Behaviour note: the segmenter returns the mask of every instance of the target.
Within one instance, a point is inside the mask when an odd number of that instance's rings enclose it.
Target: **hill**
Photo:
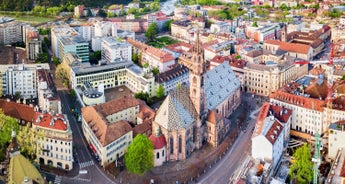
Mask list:
[[[0,0],[0,10],[5,11],[30,11],[36,5],[44,6],[46,7],[59,6],[66,7],[66,8],[70,5],[78,5],[82,4],[88,7],[102,7],[113,4],[127,4],[131,2],[133,0]]]

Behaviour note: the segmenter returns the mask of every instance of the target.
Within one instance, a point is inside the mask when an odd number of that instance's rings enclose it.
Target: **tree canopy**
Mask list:
[[[160,98],[164,97],[165,91],[165,89],[163,85],[161,84],[160,83],[156,91],[156,97],[160,99]]]
[[[297,149],[293,155],[293,156],[295,159],[295,161],[290,168],[289,174],[291,178],[291,179],[295,179],[298,183],[304,183],[306,184],[311,182],[313,178],[313,165],[312,161],[311,148],[306,144],[301,147]]]
[[[147,37],[148,42],[152,42],[156,39],[158,30],[157,24],[154,22],[155,23],[151,23],[148,28],[145,34],[146,39]]]
[[[127,168],[129,172],[141,175],[152,168],[154,163],[154,153],[153,149],[154,149],[152,142],[149,140],[147,136],[140,134],[138,134],[133,140],[131,144],[129,146],[127,151],[125,155],[125,163]]]

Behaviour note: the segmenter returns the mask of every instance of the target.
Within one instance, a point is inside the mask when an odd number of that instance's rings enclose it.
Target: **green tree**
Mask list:
[[[137,64],[139,63],[139,57],[138,53],[134,53],[133,51],[132,58],[133,62]]]
[[[306,144],[301,147],[297,149],[293,155],[295,159],[295,161],[290,168],[289,174],[292,179],[297,181],[299,183],[307,184],[311,182],[313,178],[313,165],[312,161],[311,148]]]
[[[151,72],[152,72],[153,75],[158,75],[159,73],[159,69],[156,67],[154,67]]]
[[[151,141],[149,140],[147,136],[140,134],[138,134],[133,140],[133,141],[129,146],[126,154],[125,155],[125,163],[127,168],[129,172],[141,175],[152,168],[153,167],[154,159],[153,145]]]
[[[132,14],[136,13],[136,8],[132,7],[134,8],[130,8],[127,12],[127,14]]]
[[[171,25],[173,21],[173,19],[170,20],[164,23],[163,28],[165,31],[171,31]]]
[[[76,97],[76,92],[73,88],[70,92],[70,94],[72,98]]]
[[[165,93],[165,89],[163,85],[161,84],[160,83],[156,91],[156,97],[160,99],[163,97],[164,97]]]
[[[0,147],[4,147],[8,142],[9,144],[11,140],[11,136],[12,130],[13,130],[17,132],[18,130],[18,125],[17,121],[13,118],[9,116],[6,116],[2,110],[1,108],[0,111]]]
[[[152,42],[156,39],[158,30],[157,24],[154,22],[155,23],[151,23],[148,28],[145,34],[146,39],[147,37],[148,42]]]
[[[65,68],[64,69],[62,65],[58,65],[56,68],[55,74],[56,78],[62,82],[65,87],[68,87],[70,82],[69,79],[69,75]]]
[[[25,156],[30,157],[28,158],[34,159],[36,154],[37,148],[37,143],[39,140],[44,138],[44,132],[42,131],[36,131],[31,128],[29,123],[25,126],[21,126],[18,132],[17,139],[21,149],[21,153]]]
[[[107,17],[107,13],[102,9],[100,9],[98,13],[98,17],[99,16],[103,18]]]
[[[252,23],[252,27],[258,27],[258,23],[256,21]]]
[[[53,58],[53,62],[56,66],[60,64],[60,62],[59,58],[55,58],[57,57]]]

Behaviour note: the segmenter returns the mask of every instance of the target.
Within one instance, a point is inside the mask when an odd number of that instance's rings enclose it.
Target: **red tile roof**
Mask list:
[[[65,120],[65,119],[64,115],[60,114],[50,115],[52,114],[47,113],[35,112],[33,124],[36,126],[52,129],[64,131],[66,131],[68,127],[67,123]]]
[[[296,43],[282,42],[278,40],[267,40],[263,43],[268,44],[270,44],[279,46],[279,49],[290,52],[301,53],[306,55],[311,48],[311,47],[312,46],[298,43]]]
[[[265,102],[261,107],[261,109],[256,120],[256,124],[255,128],[256,128],[252,135],[253,137],[257,136],[261,134],[264,126],[263,127],[266,118],[269,111],[269,108],[270,106],[268,102]]]
[[[236,58],[232,55],[224,56],[216,55],[211,61],[211,66],[213,62],[213,65],[217,66],[225,61],[228,61],[230,66],[238,68],[243,68],[246,64],[247,62],[245,60],[239,59],[234,59]]]
[[[34,39],[38,38],[38,36],[37,32],[33,31],[29,31],[31,32],[28,32],[28,38],[30,39]]]
[[[23,120],[26,122],[32,122],[34,117],[34,107],[30,107],[30,106],[13,102],[9,102],[5,100],[1,99],[0,100],[0,107],[3,111],[5,115],[10,116],[14,118],[19,120]]]
[[[143,50],[147,48],[149,46],[139,41],[129,38],[127,38],[126,41],[132,45],[132,46],[137,48],[141,50]]]
[[[277,91],[270,95],[270,98],[279,100],[280,101],[284,102],[298,106],[308,109],[312,110],[313,108],[314,105],[314,110],[321,112],[323,111],[323,107],[325,107],[327,101],[315,99],[288,93],[283,91],[277,90],[279,91]]]
[[[131,96],[123,96],[125,97],[118,98],[108,102],[98,105],[94,106],[95,110],[104,116],[105,117],[107,116],[123,110],[127,109],[131,107],[139,106],[140,104],[144,104],[144,102],[135,98]]]
[[[271,143],[272,144],[274,144],[276,141],[281,132],[282,132],[283,128],[283,127],[279,122],[275,121],[274,122],[268,131],[265,136]]]
[[[159,135],[161,136],[156,137],[155,135],[151,134],[149,138],[153,144],[154,145],[154,149],[160,149],[167,145],[166,140],[164,136],[164,134]]]
[[[191,51],[193,46],[190,44],[183,42],[179,42],[171,45],[169,45],[165,47],[166,48],[173,51],[180,53],[187,52],[185,51],[189,52]]]
[[[280,122],[285,123],[288,121],[291,116],[292,112],[292,110],[284,107],[282,106],[275,105],[271,104],[270,107],[270,111],[272,111],[272,115],[280,121]]]
[[[149,47],[143,52],[155,58],[161,62],[163,63],[174,60],[173,55],[163,50],[157,48],[151,47]]]

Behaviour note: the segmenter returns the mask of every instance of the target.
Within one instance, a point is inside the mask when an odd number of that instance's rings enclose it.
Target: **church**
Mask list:
[[[183,86],[176,88],[169,93],[161,105],[157,112],[152,125],[152,130],[159,130],[165,139],[165,144],[166,154],[160,156],[166,161],[174,161],[183,160],[187,158],[196,150],[201,148],[204,144],[209,143],[216,148],[226,136],[230,127],[230,122],[227,118],[239,105],[241,101],[240,82],[236,77],[228,62],[224,62],[211,70],[206,71],[206,63],[204,59],[203,49],[199,37],[199,33],[196,33],[196,41],[191,54],[183,54],[179,62],[190,69],[189,79],[190,87]],[[161,149],[161,143],[157,148]],[[154,157],[156,159],[163,159]]]

